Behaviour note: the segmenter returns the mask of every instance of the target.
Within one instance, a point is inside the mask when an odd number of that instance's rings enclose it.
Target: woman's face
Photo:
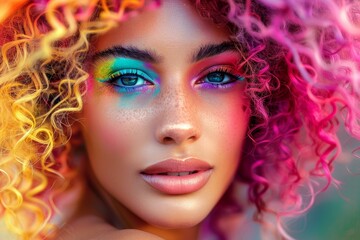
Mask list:
[[[194,226],[203,220],[213,208],[231,183],[240,160],[242,146],[246,132],[249,117],[246,112],[247,101],[244,95],[245,82],[240,71],[237,67],[242,58],[229,39],[228,33],[207,20],[202,19],[186,1],[165,1],[159,9],[144,12],[128,20],[104,35],[100,36],[95,44],[96,53],[91,63],[91,76],[88,81],[88,89],[81,119],[90,165],[96,179],[100,185],[118,204],[150,225],[166,228],[182,228]]]

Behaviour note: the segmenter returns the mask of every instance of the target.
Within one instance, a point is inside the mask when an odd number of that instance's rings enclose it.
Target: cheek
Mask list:
[[[235,91],[230,93],[225,96],[222,96],[211,104],[211,108],[212,110],[206,118],[210,120],[210,125],[208,127],[208,131],[215,131],[216,136],[220,139],[218,142],[225,149],[232,152],[235,151],[239,151],[245,136],[248,125],[249,117],[249,113],[247,110],[248,100],[244,96],[242,91]]]
[[[123,125],[119,125],[116,121],[117,117],[117,113],[112,111],[106,111],[106,109],[101,110],[101,105],[97,106],[94,106],[89,109],[86,109],[86,114],[84,114],[85,119],[84,122],[84,126],[86,134],[86,138],[89,142],[88,143],[89,147],[93,149],[98,149],[105,153],[107,152],[109,153],[114,152],[117,148],[119,152],[126,149],[126,141],[123,140],[126,138],[126,132],[122,131]],[[123,135],[116,134],[121,131]]]
[[[82,123],[86,137],[88,148],[93,148],[106,153],[122,152],[129,146],[129,138],[134,135],[132,131],[137,124],[132,115],[134,115],[130,108],[128,109],[121,109],[119,105],[120,97],[115,97],[114,93],[110,93],[109,90],[103,87],[99,87],[97,82],[91,78],[87,82],[87,91],[84,100],[83,112],[81,118]]]
[[[236,169],[239,162],[242,154],[243,144],[246,137],[248,127],[249,119],[249,113],[243,110],[244,101],[240,101],[235,105],[230,105],[226,121],[224,121],[224,127],[223,125],[224,133],[224,137],[223,141],[227,143],[224,147],[224,152],[228,152],[229,156],[229,159],[234,159],[233,163],[236,167]]]
[[[115,156],[126,155],[130,149],[134,147],[133,143],[135,140],[136,134],[134,131],[140,127],[134,116],[133,112],[129,111],[119,110],[116,99],[103,97],[104,98],[98,98],[95,96],[90,100],[90,99],[84,104],[82,120],[83,126],[83,130],[85,137],[86,143],[89,153],[97,158],[102,158],[106,157],[111,160]]]
[[[139,125],[132,113],[128,111],[121,111],[110,101],[106,101],[104,97],[101,101],[89,101],[84,107],[83,124],[85,140],[89,158],[89,163],[97,179],[104,188],[108,190],[111,189],[114,194],[120,194],[126,190],[126,186],[121,186],[117,184],[128,182],[126,181],[131,177],[129,173],[136,171],[136,150],[139,143],[139,129]],[[115,182],[117,189],[112,189]]]
[[[248,113],[243,111],[243,102],[242,102],[235,106],[238,106],[236,107],[232,107],[230,108],[228,113],[227,118],[224,122],[224,124],[223,128],[225,133],[224,132],[224,136],[225,138],[228,143],[227,147],[232,149],[237,152],[241,152],[243,143],[247,132],[249,119],[249,115]]]
[[[213,159],[217,164],[217,172],[219,181],[223,181],[225,187],[231,182],[241,158],[242,152],[242,147],[248,127],[249,115],[248,111],[244,110],[244,106],[248,106],[248,101],[244,96],[243,91],[232,91],[225,95],[214,96],[211,99],[211,104],[207,104],[207,115],[203,118],[208,120],[203,122],[206,127],[203,132],[207,142],[206,147],[207,145],[206,151],[209,157]]]
[[[225,112],[223,113],[225,118],[224,123],[224,128],[228,135],[229,139],[240,139],[242,140],[248,126],[249,117],[250,115],[248,109],[249,101],[244,95],[243,91],[240,93],[234,94],[229,98],[227,102],[224,106]],[[237,148],[239,149],[239,145]]]

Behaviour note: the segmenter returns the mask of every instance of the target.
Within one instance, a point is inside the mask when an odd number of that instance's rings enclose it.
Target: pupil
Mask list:
[[[132,86],[136,84],[138,80],[138,77],[136,76],[131,75],[127,76],[122,76],[121,79],[122,84],[126,86]]]
[[[225,74],[220,72],[212,72],[214,73],[209,73],[207,77],[210,82],[222,82],[224,80]]]

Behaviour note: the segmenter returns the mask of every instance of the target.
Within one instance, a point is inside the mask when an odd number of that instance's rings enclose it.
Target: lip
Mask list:
[[[213,167],[208,163],[199,159],[191,158],[181,160],[175,159],[169,159],[155,164],[148,167],[142,171],[140,173],[145,182],[157,190],[166,194],[177,195],[182,194],[186,194],[194,192],[199,190],[206,184],[210,177],[212,173]]]

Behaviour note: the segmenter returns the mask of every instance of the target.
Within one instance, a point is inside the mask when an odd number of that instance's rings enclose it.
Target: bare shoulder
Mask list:
[[[87,215],[89,216],[84,216],[70,223],[62,228],[55,239],[58,240],[116,240],[125,239],[129,240],[136,239],[160,240],[163,239],[157,236],[140,230],[132,229],[125,229],[121,230],[117,229],[109,224],[99,217],[92,215]]]

